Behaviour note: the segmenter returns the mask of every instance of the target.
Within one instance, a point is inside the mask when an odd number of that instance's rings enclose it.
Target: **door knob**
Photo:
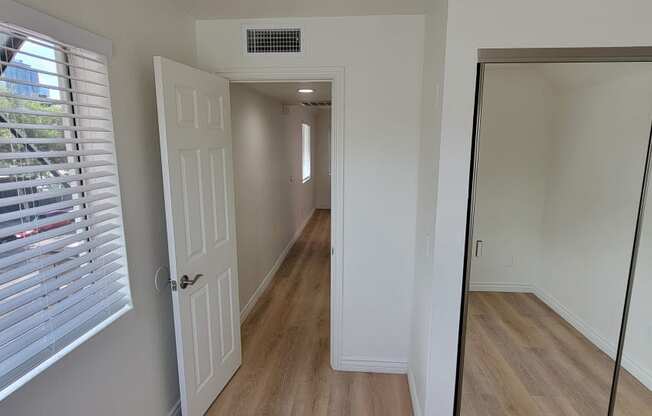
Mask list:
[[[189,279],[188,275],[183,275],[181,279],[179,284],[182,289],[184,289],[195,284],[203,275],[204,274],[197,274],[193,279]]]

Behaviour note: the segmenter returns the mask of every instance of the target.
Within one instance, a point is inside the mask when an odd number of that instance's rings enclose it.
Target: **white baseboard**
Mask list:
[[[534,293],[538,298],[552,309],[592,343],[610,357],[615,360],[617,349],[617,342],[612,342],[600,334],[596,329],[576,315],[563,305],[555,298],[546,292],[539,288],[534,288]],[[630,356],[623,354],[622,365],[629,373],[649,389],[652,390],[652,373]]]
[[[406,374],[408,369],[407,361],[398,361],[376,359],[372,359],[361,357],[341,357],[338,370],[342,371],[361,372],[396,374]]]
[[[285,259],[291,249],[302,233],[308,223],[315,213],[314,207],[311,212],[307,217],[303,223],[295,233],[295,234],[280,254],[273,265],[250,298],[240,312],[240,322],[242,323],[246,319],[253,309],[256,304],[271,282],[274,276]]]
[[[412,408],[413,412],[413,416],[421,416],[423,415],[420,404],[419,398],[418,398],[416,386],[413,373],[408,369],[407,375],[408,381],[409,390],[411,398]]]
[[[623,355],[622,362],[622,366],[635,378],[644,385],[647,389],[652,390],[652,372],[644,367],[627,355]]]
[[[180,398],[169,411],[167,414],[167,416],[181,416],[181,403]]]
[[[528,293],[534,293],[534,288],[531,284],[521,283],[482,282],[478,283],[470,283],[470,291],[487,292],[505,292]]]

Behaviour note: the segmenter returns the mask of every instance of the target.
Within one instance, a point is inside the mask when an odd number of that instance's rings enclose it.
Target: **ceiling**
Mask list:
[[[423,14],[425,10],[426,0],[298,0],[195,0],[191,1],[190,14],[197,19],[240,18],[300,17],[321,16],[349,16],[372,15],[409,14]]]
[[[331,82],[263,82],[261,83],[246,83],[247,86],[267,96],[275,99],[284,104],[291,105],[300,104],[305,101],[331,101]],[[311,88],[316,91],[311,94],[301,94],[296,91],[300,88]]]

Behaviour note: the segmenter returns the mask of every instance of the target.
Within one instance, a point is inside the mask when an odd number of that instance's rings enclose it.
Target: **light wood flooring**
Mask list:
[[[243,361],[241,367],[207,412],[208,416],[263,416],[290,415],[305,416],[314,415],[350,416],[382,415],[393,416],[412,415],[410,397],[406,377],[401,375],[337,372],[331,369],[329,361],[330,296],[330,210],[317,210],[277,273],[272,282],[242,326]]]
[[[614,362],[535,296],[531,294],[513,293],[471,292],[469,304],[461,416],[607,416]],[[628,373],[622,371],[615,416],[652,416],[652,393]]]

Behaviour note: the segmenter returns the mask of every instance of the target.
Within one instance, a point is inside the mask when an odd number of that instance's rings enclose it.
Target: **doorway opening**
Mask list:
[[[650,174],[652,101],[647,87],[652,79],[652,64],[635,49],[629,57],[626,49],[601,48],[573,50],[512,50],[480,51],[479,58],[471,173],[470,178],[455,414],[465,416],[504,414],[510,412],[538,415],[649,415],[652,408],[651,347],[648,305],[641,294],[651,284],[646,251],[652,248],[652,230],[645,220],[648,178]]]
[[[323,197],[316,201],[322,206],[328,201],[330,207],[330,327],[329,332],[330,366],[337,371],[341,368],[342,334],[343,321],[342,312],[343,261],[344,249],[342,244],[344,228],[343,218],[344,200],[344,90],[344,69],[340,67],[311,67],[307,68],[242,68],[218,71],[218,75],[227,79],[231,85],[257,85],[265,89],[264,84],[268,84],[267,88],[273,89],[283,84],[305,84],[309,90],[311,85],[330,84],[330,97],[320,96],[318,92],[306,94],[298,94],[298,88],[293,92],[285,93],[294,95],[295,103],[321,103],[320,98],[330,98],[330,112],[324,107],[320,111],[320,128],[324,128],[324,113],[330,113],[330,134],[329,149],[330,159],[328,175],[330,182],[330,199],[324,202]],[[323,169],[325,164],[321,161],[319,169]],[[297,98],[306,96],[305,100]],[[320,189],[325,188],[323,182]],[[319,177],[324,178],[323,174]]]
[[[246,319],[282,264],[288,253],[317,209],[330,211],[331,177],[330,133],[331,127],[331,82],[231,82],[230,90],[238,261],[241,321]],[[325,251],[330,252],[330,242]]]
[[[261,399],[242,403],[240,397],[243,391],[248,391],[251,379],[279,380],[284,377],[309,380],[315,366],[328,365],[328,369],[316,370],[328,374],[330,370],[331,200],[331,130],[332,86],[330,81],[286,81],[280,82],[230,82],[230,101],[238,260],[238,276],[243,363],[207,412],[219,414],[255,414],[277,405],[274,391],[261,382],[252,393]],[[290,404],[293,400],[282,395],[284,403]]]

